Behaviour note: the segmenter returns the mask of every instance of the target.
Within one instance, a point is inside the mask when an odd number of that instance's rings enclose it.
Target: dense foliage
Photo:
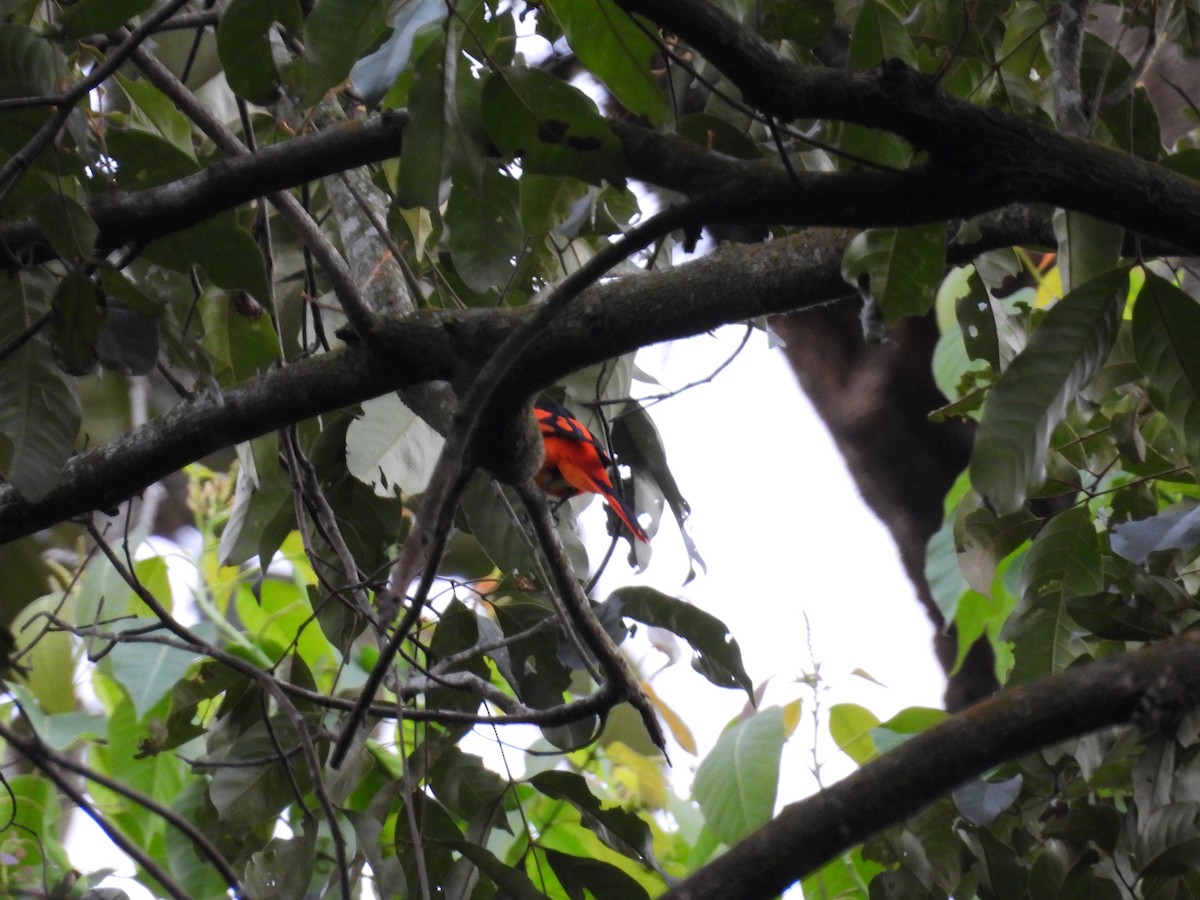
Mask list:
[[[910,0],[547,0],[539,4],[448,0],[0,0],[0,569],[1,894],[116,898],[99,873],[75,873],[63,833],[66,809],[85,809],[132,858],[151,890],[173,897],[569,897],[770,897],[801,878],[807,896],[1184,897],[1200,893],[1200,811],[1196,572],[1200,422],[1200,315],[1189,257],[1200,250],[1200,155],[1192,148],[1200,11],[1193,4]],[[649,531],[684,525],[688,512],[649,414],[633,399],[638,347],[832,302],[857,304],[868,341],[885,341],[905,317],[936,317],[942,336],[929,364],[948,402],[933,418],[978,423],[974,452],[926,554],[929,592],[965,654],[980,639],[991,645],[1002,693],[957,716],[911,709],[884,723],[857,706],[832,711],[833,737],[863,767],[855,777],[772,818],[779,756],[797,709],[764,708],[734,723],[699,767],[692,802],[665,788],[665,737],[688,747],[688,726],[644,684],[617,647],[638,624],[668,629],[693,648],[698,689],[755,692],[725,624],[678,599],[639,587],[588,597],[595,569],[574,528],[583,500],[552,511],[531,481],[542,456],[529,405],[541,393],[568,403],[615,449],[628,498]],[[473,728],[539,727],[519,774],[489,765],[465,742]],[[145,552],[148,535],[190,536],[190,549]],[[629,561],[647,563],[650,548],[613,534]],[[693,259],[703,228],[723,246]],[[577,85],[597,87],[604,112]]]

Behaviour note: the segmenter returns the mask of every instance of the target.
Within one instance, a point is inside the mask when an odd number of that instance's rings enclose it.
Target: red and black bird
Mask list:
[[[637,522],[635,513],[615,491],[609,472],[611,460],[605,449],[579,420],[561,405],[543,400],[535,406],[535,413],[545,445],[545,463],[535,478],[536,483],[551,495],[566,498],[582,493],[597,493],[602,495],[613,512],[638,541],[649,542],[649,537]]]

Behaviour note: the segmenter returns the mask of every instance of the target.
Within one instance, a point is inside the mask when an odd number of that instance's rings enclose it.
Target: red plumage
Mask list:
[[[568,497],[587,492],[601,494],[610,508],[636,539],[648,543],[649,537],[637,522],[635,513],[615,491],[608,469],[611,461],[606,451],[582,423],[563,407],[547,400],[535,406],[535,413],[545,445],[545,463],[535,478],[536,483],[550,494],[560,497]]]

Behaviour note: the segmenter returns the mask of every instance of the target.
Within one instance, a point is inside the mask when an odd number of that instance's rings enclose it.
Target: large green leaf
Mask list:
[[[129,19],[148,9],[153,4],[153,0],[82,0],[61,12],[60,21],[65,37],[78,38],[107,33],[126,23]]]
[[[23,651],[22,664],[29,669],[24,681],[44,712],[51,715],[69,713],[76,708],[75,675],[78,652],[71,635],[64,631],[49,629],[47,616],[68,616],[74,603],[59,594],[51,594],[40,598],[24,608],[13,621],[12,634],[16,637],[18,650]]]
[[[440,454],[444,439],[405,405],[396,395],[390,394],[362,403],[362,414],[349,425],[346,437],[346,465],[351,474],[374,489],[378,496],[412,495],[423,491]]]
[[[453,849],[462,854],[512,900],[545,900],[545,895],[535,887],[533,883],[523,871],[502,861],[485,848],[469,841],[462,840],[453,843]]]
[[[264,313],[261,307],[239,304],[242,295],[209,288],[200,298],[198,306],[204,326],[203,344],[212,359],[213,374],[222,386],[228,386],[242,382],[264,371],[281,357],[281,347],[272,319]]]
[[[620,615],[651,625],[664,628],[681,637],[691,645],[694,651],[693,666],[714,684],[722,687],[743,689],[753,701],[753,686],[742,662],[740,648],[725,624],[715,617],[691,604],[648,587],[627,587],[614,591],[605,604],[617,604]]]
[[[851,35],[846,64],[853,69],[871,69],[890,59],[897,59],[912,65],[916,57],[916,50],[902,20],[889,6],[876,0],[866,0],[859,9]],[[865,159],[881,165],[899,167],[906,165],[912,154],[911,147],[897,135],[883,129],[867,127],[855,124],[843,124],[838,131],[838,148],[846,155],[840,159],[844,167],[857,167]]]
[[[866,289],[883,312],[885,323],[891,324],[905,317],[925,314],[932,306],[945,269],[945,224],[934,224],[903,228],[870,229],[855,236],[845,251],[841,272],[846,281],[861,289]]]
[[[545,5],[561,25],[568,42],[582,64],[604,84],[622,106],[631,113],[646,117],[656,124],[663,122],[669,111],[666,94],[653,74],[652,60],[658,52],[654,42],[632,19],[611,0],[547,0]]]
[[[1188,460],[1194,473],[1200,473],[1200,331],[1200,304],[1177,287],[1154,273],[1147,271],[1146,280],[1133,309],[1133,337],[1135,357],[1139,368],[1149,381],[1150,397],[1155,406],[1162,411],[1183,440]]]
[[[830,709],[829,727],[830,733],[838,747],[860,765],[864,764],[878,755],[873,733],[880,723],[877,717],[864,707],[849,703],[838,703]]]
[[[1033,540],[1022,571],[1021,584],[1022,604],[1031,605],[1046,597],[1066,598],[1084,596],[1098,592],[1103,586],[1099,540],[1094,526],[1085,507],[1079,506],[1066,511],[1052,518]]]
[[[735,724],[721,735],[716,745],[697,769],[693,792],[705,815],[706,825],[725,843],[731,846],[770,819],[774,810],[781,754],[786,735],[783,708],[769,707]]]
[[[628,874],[612,864],[583,854],[565,853],[546,848],[544,852],[547,860],[569,897],[619,897],[623,900],[638,900],[649,897],[647,890]]]
[[[975,488],[1000,514],[1015,513],[1044,478],[1051,434],[1064,419],[1070,403],[1100,369],[1113,345],[1128,293],[1128,269],[1118,269],[1083,285],[1056,303],[1036,330],[1024,351],[1016,357],[991,390],[977,436],[969,471]]]
[[[238,96],[255,103],[267,104],[274,101],[278,93],[278,74],[271,46],[270,31],[273,23],[280,22],[289,30],[297,30],[302,22],[298,0],[231,0],[222,13],[217,30],[218,53],[230,87]]]
[[[1014,667],[1009,683],[1020,683],[1045,674],[1059,672],[1066,668],[1080,654],[1079,627],[1070,616],[1068,603],[1075,598],[1096,594],[1103,588],[1102,563],[1098,535],[1085,507],[1076,507],[1054,517],[1035,538],[1026,557],[1021,577],[1021,600],[1001,636],[1016,642]]]
[[[78,271],[71,271],[59,283],[52,301],[53,336],[64,370],[73,375],[86,375],[95,368],[97,342],[101,329],[106,323],[107,317],[102,295],[97,284],[89,277]]]
[[[66,260],[92,257],[99,230],[92,218],[79,202],[63,193],[52,193],[40,198],[34,209],[34,218],[57,255]]]
[[[72,453],[81,421],[81,411],[74,379],[64,375],[49,344],[38,335],[26,342],[0,363],[0,467],[6,479],[29,501],[39,500],[57,483],[63,466]],[[21,278],[0,278],[0,333],[15,337],[30,327],[39,317],[42,308],[29,297]]]
[[[348,77],[360,53],[380,35],[386,24],[386,15],[391,5],[390,0],[320,0],[304,22],[305,53],[296,69],[303,82],[304,102],[314,104],[329,90]]]
[[[1057,210],[1054,216],[1054,226],[1059,242],[1058,266],[1064,291],[1069,292],[1077,286],[1081,286],[1114,268],[1119,263],[1125,230],[1120,226],[1068,210]]]
[[[445,215],[450,253],[457,272],[472,290],[482,292],[497,289],[507,281],[523,245],[523,233],[520,225],[518,180],[490,169],[485,172],[481,187],[461,180],[454,185]]]
[[[624,151],[595,105],[583,92],[553,75],[539,69],[524,67],[510,67],[493,73],[485,85],[483,95],[484,120],[490,136],[503,154],[510,157],[520,157],[523,171],[547,175],[570,175],[597,185],[606,180],[615,185],[623,185],[627,167]]]
[[[200,659],[200,655],[182,649],[155,643],[126,643],[117,647],[105,657],[106,669],[126,690],[140,720],[181,679],[192,665]],[[135,618],[123,620],[121,630],[145,630],[158,622],[154,619]],[[209,639],[215,638],[215,631],[211,624],[203,623],[195,629]]]
[[[653,842],[649,826],[634,813],[616,806],[607,807],[591,792],[585,779],[577,773],[561,771],[546,771],[529,778],[531,784],[547,796],[568,802],[580,813],[582,823],[594,832],[607,846],[648,866],[653,862]]]

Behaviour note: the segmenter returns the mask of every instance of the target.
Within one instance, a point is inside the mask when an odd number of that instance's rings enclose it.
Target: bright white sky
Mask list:
[[[812,793],[812,691],[796,680],[818,665],[827,690],[820,703],[860,702],[883,719],[908,705],[940,706],[944,679],[931,650],[932,627],[904,575],[891,537],[863,502],[830,436],[795,381],[780,351],[768,349],[766,336],[757,330],[745,350],[712,384],[695,387],[653,407],[651,414],[665,442],[671,468],[692,509],[690,531],[709,567],[685,588],[686,556],[672,519],[665,519],[654,539],[654,556],[646,572],[634,576],[619,560],[611,563],[598,596],[626,583],[644,583],[686,599],[723,620],[740,644],[748,673],[756,685],[770,679],[764,705],[804,701],[803,725],[784,751],[780,804]],[[691,669],[686,652],[683,661],[654,678],[655,691],[684,716],[704,754],[746,701],[743,693],[715,688]],[[638,364],[670,388],[704,377],[734,352],[745,328],[733,325],[715,334],[652,348],[639,354]],[[822,729],[816,749],[826,784],[851,770]],[[697,761],[675,750],[676,783],[683,794]],[[654,672],[666,659],[643,642],[642,671]],[[583,519],[603,539],[604,519],[596,503]],[[850,673],[863,668],[886,689]]]

